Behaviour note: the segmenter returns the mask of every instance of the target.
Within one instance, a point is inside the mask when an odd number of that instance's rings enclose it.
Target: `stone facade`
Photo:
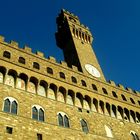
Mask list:
[[[88,28],[80,24],[79,18],[62,9],[61,13],[57,19],[58,31],[56,34],[57,44],[64,51],[64,55],[69,55],[69,58],[65,57],[66,62],[63,61],[59,63],[56,62],[55,58],[49,57],[48,59],[44,58],[44,54],[40,52],[33,54],[30,47],[26,46],[23,49],[19,47],[17,42],[12,41],[8,43],[4,41],[4,37],[0,36],[0,92],[1,90],[0,99],[0,140],[47,140],[45,139],[54,140],[129,140],[138,140],[138,134],[140,137],[140,95],[138,91],[135,91],[129,88],[124,88],[121,84],[116,85],[113,81],[106,81],[102,71],[95,55],[91,48],[93,38]],[[91,58],[90,64],[94,65],[100,72],[100,77],[97,77],[90,74],[84,69],[85,65]],[[37,111],[42,111],[43,115],[36,116],[37,113],[33,111],[34,106]],[[66,32],[68,34],[69,40],[63,40]],[[77,63],[72,60],[72,54],[67,53],[74,53],[73,58],[78,59]],[[59,116],[61,114],[63,119],[63,123],[62,125]],[[59,28],[61,23],[67,24],[64,27],[61,25],[62,29]],[[81,120],[84,120],[85,124],[82,128]],[[76,28],[83,31],[77,34]],[[66,125],[65,121],[65,116],[69,122]],[[83,32],[87,33],[82,38],[82,34]],[[89,58],[85,57],[87,53],[89,54]],[[77,48],[80,46],[86,48]],[[66,29],[64,34],[62,31]],[[64,50],[64,46],[68,47]],[[88,51],[85,50],[89,47]],[[71,48],[67,48],[73,46]]]

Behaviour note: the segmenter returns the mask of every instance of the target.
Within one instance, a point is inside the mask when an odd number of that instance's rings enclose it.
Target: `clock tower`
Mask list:
[[[56,33],[56,37],[57,45],[63,50],[64,58],[70,68],[73,65],[78,67],[78,70],[91,77],[94,78],[105,81],[105,78],[97,59],[93,50],[92,47],[93,36],[92,35],[88,28],[82,24],[80,22],[77,16],[74,15],[65,10],[61,10],[61,12],[57,18],[57,24],[58,32]]]

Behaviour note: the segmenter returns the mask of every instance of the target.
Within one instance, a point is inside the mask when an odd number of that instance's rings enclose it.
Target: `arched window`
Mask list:
[[[132,139],[133,140],[140,140],[140,139],[136,132],[132,131],[130,132]]]
[[[11,97],[8,97],[4,99],[4,106],[3,111],[6,112],[14,114],[17,114],[18,105],[16,100],[15,99]]]
[[[93,90],[97,91],[98,90],[95,84],[92,84],[92,86]]]
[[[131,97],[130,100],[134,105],[135,103],[135,102]]]
[[[108,94],[107,90],[104,88],[102,88],[104,94]]]
[[[114,105],[112,105],[112,109],[111,114],[112,117],[117,117],[117,113],[116,106]]]
[[[121,95],[122,99],[125,101],[127,101],[126,97],[122,94]]]
[[[83,80],[81,80],[82,86],[86,87],[87,86],[85,81]]]
[[[60,78],[65,79],[65,74],[62,72],[58,73],[60,74]]]
[[[4,102],[4,112],[10,112],[10,100],[8,99],[7,98]]]
[[[98,112],[98,100],[94,98],[93,101],[93,111]]]
[[[17,114],[17,105],[16,101],[13,101],[11,107],[11,113],[16,114]]]
[[[40,69],[40,65],[36,62],[33,62],[33,68],[40,70],[38,69]]]
[[[83,132],[88,133],[89,132],[87,124],[85,120],[81,119],[80,121],[82,129]]]
[[[64,117],[64,121],[65,127],[69,128],[69,120],[67,116],[65,114]]]
[[[71,79],[73,83],[77,83],[77,79],[76,78],[72,76]]]
[[[105,125],[105,129],[107,137],[109,137],[113,138],[112,130],[109,126]]]
[[[19,58],[18,62],[22,64],[25,64],[25,59],[23,57],[19,57]]]
[[[10,52],[6,51],[4,51],[3,56],[4,57],[10,59],[11,57],[11,56]]]
[[[112,91],[112,95],[116,98],[118,98],[117,94],[115,93],[117,92]]]
[[[59,126],[63,126],[64,125],[63,122],[63,118],[61,114],[59,112],[58,117]]]
[[[69,119],[67,115],[63,112],[59,112],[58,115],[58,122],[59,126],[62,126],[68,128],[70,127],[69,123]]]
[[[34,105],[32,108],[32,118],[39,121],[44,121],[44,111],[42,107],[38,105]]]
[[[32,118],[38,120],[38,111],[36,107],[33,107],[32,110]]]
[[[48,73],[53,75],[53,71],[52,68],[48,67],[47,68],[47,73]]]
[[[44,112],[41,107],[39,110],[39,119],[40,121],[44,121]]]

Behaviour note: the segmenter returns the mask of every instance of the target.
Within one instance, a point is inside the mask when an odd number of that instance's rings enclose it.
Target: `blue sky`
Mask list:
[[[6,41],[14,40],[18,42],[21,48],[26,44],[32,48],[34,53],[38,50],[44,52],[46,57],[50,56],[54,56],[58,61],[63,60],[63,55],[60,49],[56,47],[55,37],[54,35],[56,31],[56,17],[62,8],[66,9],[71,12],[78,16],[83,24],[89,27],[94,37],[93,47],[103,71],[107,80],[112,80],[116,82],[116,84],[120,83],[127,87],[131,87],[131,88],[139,91],[140,69],[140,61],[139,57],[140,47],[140,0],[97,0],[76,1],[74,0],[26,0],[22,1],[16,0],[0,0],[0,34],[4,36]]]

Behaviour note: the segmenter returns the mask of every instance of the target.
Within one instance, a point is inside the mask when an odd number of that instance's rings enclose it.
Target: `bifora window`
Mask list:
[[[39,121],[44,121],[44,112],[43,108],[38,105],[36,105],[32,107],[32,118]]]
[[[88,133],[89,132],[87,124],[85,120],[81,119],[80,121],[82,129],[83,132]]]
[[[58,115],[58,122],[59,126],[62,126],[68,128],[70,127],[69,123],[69,119],[67,115],[63,112],[60,112],[56,115]]]
[[[17,102],[14,98],[10,97],[8,97],[4,99],[4,106],[3,111],[6,112],[14,114],[17,114],[17,110],[18,106]]]

